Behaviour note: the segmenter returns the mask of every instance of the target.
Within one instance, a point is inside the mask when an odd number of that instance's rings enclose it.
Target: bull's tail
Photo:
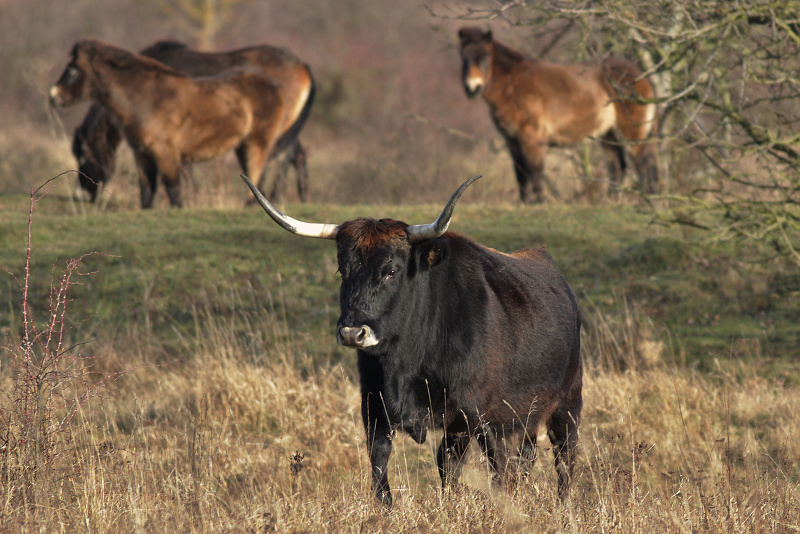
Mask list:
[[[315,97],[315,82],[310,69],[306,66],[307,73],[309,77],[309,90],[304,104],[296,119],[288,129],[279,137],[273,150],[273,155],[279,154],[295,143],[310,113]]]

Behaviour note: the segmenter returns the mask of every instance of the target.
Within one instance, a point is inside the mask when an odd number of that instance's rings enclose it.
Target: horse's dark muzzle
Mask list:
[[[57,86],[52,86],[49,92],[49,102],[52,107],[59,107],[64,105],[64,100]]]
[[[477,97],[482,92],[483,86],[481,85],[473,88],[465,84],[464,87],[465,92],[468,98],[473,99]]]

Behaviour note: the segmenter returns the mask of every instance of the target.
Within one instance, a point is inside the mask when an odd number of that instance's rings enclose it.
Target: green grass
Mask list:
[[[451,227],[499,251],[546,245],[577,292],[584,312],[584,407],[581,426],[581,450],[569,506],[558,506],[549,443],[543,438],[538,461],[526,485],[511,493],[490,489],[485,459],[473,453],[459,488],[444,496],[440,493],[434,453],[440,432],[432,432],[423,447],[399,433],[389,469],[397,504],[391,511],[379,507],[371,496],[353,353],[337,347],[332,330],[338,314],[334,243],[289,236],[256,208],[96,212],[51,194],[34,207],[30,302],[39,324],[46,319],[51,277],[60,278],[65,260],[88,253],[79,270],[92,275],[72,279],[66,313],[65,346],[95,339],[62,359],[58,384],[38,391],[37,400],[59,416],[64,401],[78,396],[95,380],[112,377],[65,426],[52,430],[44,454],[18,439],[41,427],[20,408],[20,385],[31,385],[20,369],[19,331],[22,297],[10,273],[1,278],[0,326],[11,365],[0,359],[0,440],[7,438],[0,459],[0,520],[14,531],[126,531],[326,532],[330,531],[653,532],[785,532],[798,526],[798,412],[796,344],[797,273],[779,263],[746,261],[747,251],[729,246],[705,247],[696,235],[650,223],[652,215],[629,205],[598,207],[551,205],[535,207],[459,205]],[[397,217],[414,223],[433,220],[442,206],[373,206],[287,205],[288,212],[302,219],[335,222],[361,215]],[[0,265],[21,278],[25,268],[27,198],[0,197]]]
[[[253,316],[239,326],[240,336],[251,336],[258,329],[272,330],[274,342],[302,339],[307,355],[316,361],[352,360],[350,353],[337,347],[332,332],[338,313],[335,247],[330,242],[293,237],[272,223],[259,208],[108,211],[101,213],[89,207],[78,209],[64,198],[52,193],[35,205],[32,250],[32,295],[35,309],[45,310],[51,272],[60,273],[66,260],[90,252],[98,252],[84,261],[84,271],[98,271],[73,290],[69,316],[75,321],[91,317],[71,332],[75,339],[108,338],[125,339],[145,332],[155,340],[153,349],[164,359],[191,357],[191,342],[198,312],[224,317],[238,311]],[[649,320],[659,339],[669,339],[671,356],[707,369],[713,361],[746,358],[740,347],[745,345],[776,362],[768,370],[794,383],[800,334],[795,315],[800,306],[800,276],[790,265],[748,259],[748,252],[729,245],[703,245],[700,234],[655,224],[653,214],[632,205],[592,206],[558,204],[530,207],[469,205],[469,193],[457,210],[451,228],[501,251],[545,245],[580,298],[588,329],[593,328],[593,314],[621,316],[624,307]],[[285,209],[297,218],[323,222],[340,222],[357,216],[392,217],[414,223],[432,221],[441,206],[366,206],[288,205]],[[27,197],[4,196],[0,201],[0,266],[21,277],[24,268],[27,224]],[[22,296],[10,275],[0,278],[3,296],[0,327],[10,327]],[[284,322],[281,332],[269,323]]]

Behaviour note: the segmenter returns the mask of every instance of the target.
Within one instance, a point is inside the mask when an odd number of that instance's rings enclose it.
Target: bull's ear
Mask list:
[[[447,260],[450,254],[450,245],[446,240],[440,239],[429,239],[420,243],[417,247],[417,253],[418,263],[420,271],[431,269]]]

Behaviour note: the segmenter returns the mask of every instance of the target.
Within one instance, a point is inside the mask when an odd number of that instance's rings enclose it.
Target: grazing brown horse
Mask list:
[[[474,27],[466,27],[459,30],[463,85],[470,99],[480,94],[489,106],[493,121],[505,139],[513,160],[522,202],[541,202],[546,147],[571,145],[589,138],[601,139],[606,154],[611,182],[618,186],[627,167],[625,146],[617,136],[617,132],[632,142],[629,150],[642,187],[647,193],[658,190],[657,153],[654,144],[643,142],[654,128],[655,119],[654,88],[635,66],[621,59],[610,58],[599,64],[557,65],[535,60],[521,52],[494,40],[491,32]]]
[[[281,135],[286,132],[292,110],[288,109],[278,83],[258,69],[233,69],[213,77],[191,78],[147,57],[93,39],[79,40],[72,49],[70,62],[56,84],[50,90],[51,101],[55,106],[68,105],[85,100],[93,100],[105,107],[120,126],[133,150],[139,172],[142,208],[151,208],[158,178],[163,181],[172,206],[181,206],[179,172],[182,164],[213,159],[234,148],[242,169],[260,176]]]
[[[304,149],[299,142],[298,135],[308,117],[315,93],[314,81],[309,67],[287,49],[264,45],[223,52],[202,52],[194,50],[179,42],[173,41],[159,41],[139,52],[144,56],[154,59],[176,70],[193,77],[215,75],[232,68],[249,66],[260,69],[280,84],[286,106],[291,110],[286,129],[277,143],[273,153],[285,155],[270,196],[273,201],[278,200],[285,190],[288,165],[296,168],[298,196],[305,202],[308,197],[308,176]],[[114,171],[117,148],[123,137],[122,131],[107,111],[100,105],[94,102],[81,124],[74,131],[72,150],[79,164],[79,183],[95,202],[99,186],[108,182]]]
[[[287,49],[264,45],[218,53],[198,52],[177,41],[159,41],[139,52],[189,76],[202,76],[215,75],[232,68],[249,66],[260,69],[280,84],[287,108],[291,110],[286,130],[279,139],[274,150],[274,155],[285,154],[283,161],[270,195],[271,199],[278,199],[285,190],[288,165],[296,168],[298,195],[303,202],[308,199],[308,176],[304,149],[297,138],[308,117],[315,93],[314,81],[309,67]],[[116,150],[123,137],[122,132],[109,113],[100,105],[95,103],[90,108],[83,122],[75,129],[72,150],[79,164],[79,181],[82,188],[88,192],[94,202],[97,196],[98,186],[107,183],[114,171]]]

